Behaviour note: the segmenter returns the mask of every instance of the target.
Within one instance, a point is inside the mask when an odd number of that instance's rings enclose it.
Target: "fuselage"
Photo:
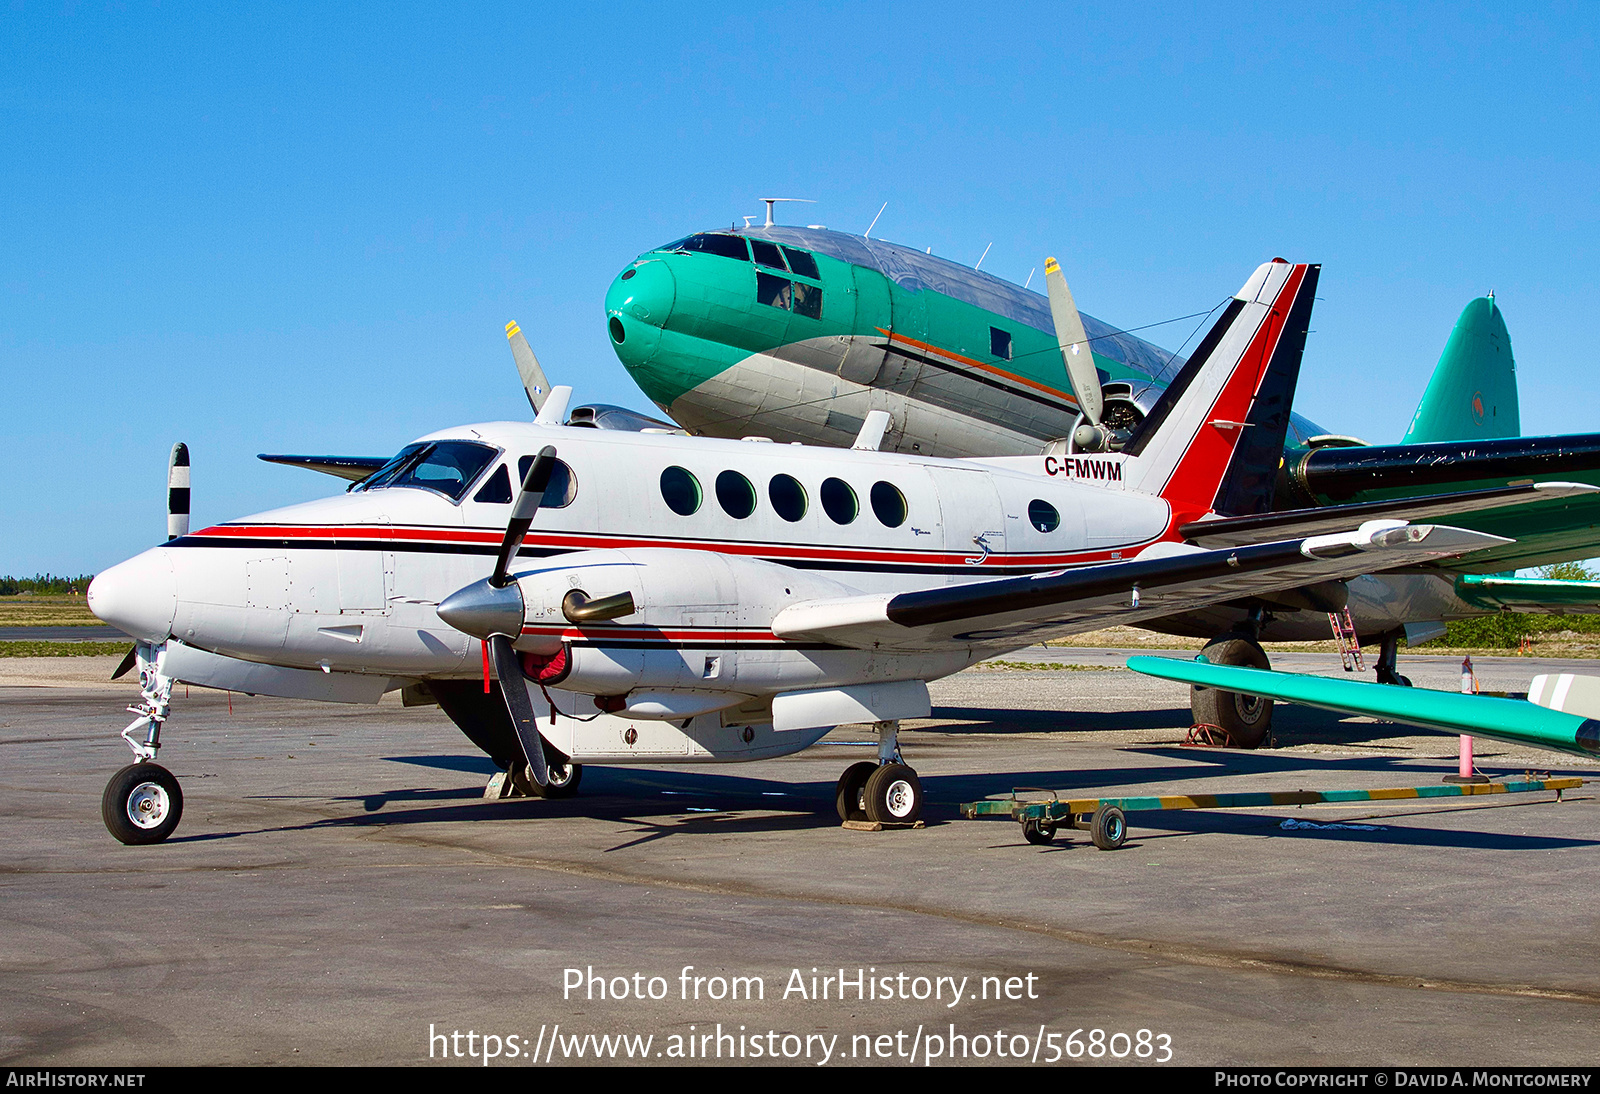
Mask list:
[[[690,431],[720,438],[759,434],[784,442],[849,445],[869,410],[888,410],[893,421],[884,449],[960,458],[1035,454],[1072,432],[1080,411],[1067,385],[1046,297],[991,275],[896,244],[820,229],[773,226],[696,234],[641,255],[613,281],[606,299],[608,331],[614,350],[646,395]],[[1107,396],[1107,422],[1115,426],[1131,426],[1182,366],[1185,359],[1086,314],[1082,318]],[[1290,435],[1301,445],[1323,431],[1295,416]]]
[[[639,687],[686,687],[704,678],[706,651],[738,651],[742,658],[721,668],[753,694],[891,675],[886,661],[851,651],[808,650],[775,639],[769,625],[782,607],[805,600],[873,592],[895,592],[1116,560],[1172,535],[1170,510],[1161,498],[1101,488],[1044,473],[895,454],[495,422],[433,434],[406,448],[436,446],[431,477],[403,484],[378,473],[367,488],[198,530],[101,574],[90,597],[94,611],[144,641],[176,640],[225,657],[315,670],[417,679],[472,676],[481,671],[479,644],[437,617],[438,602],[489,573],[526,463],[546,444],[554,444],[563,466],[561,495],[548,494],[513,568],[530,591],[548,574],[585,582],[595,597],[642,583],[639,616],[602,626],[540,625],[533,607],[517,648],[537,652],[568,643],[587,690],[608,695]],[[986,652],[973,648],[937,655],[912,675],[928,679],[958,670]]]

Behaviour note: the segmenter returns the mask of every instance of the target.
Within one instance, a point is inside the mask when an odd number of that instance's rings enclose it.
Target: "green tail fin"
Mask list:
[[[1520,418],[1514,359],[1508,333],[1500,311],[1491,296],[1471,300],[1457,320],[1402,443],[1406,444],[1458,440],[1481,440],[1520,436]]]

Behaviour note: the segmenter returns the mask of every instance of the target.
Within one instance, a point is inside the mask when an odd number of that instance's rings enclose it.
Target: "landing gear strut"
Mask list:
[[[1384,635],[1380,641],[1380,655],[1375,665],[1376,681],[1381,684],[1388,684],[1408,687],[1412,686],[1411,680],[1397,672],[1397,659],[1398,643],[1402,632],[1395,631]]]
[[[1226,731],[1236,747],[1256,748],[1266,739],[1270,730],[1273,703],[1270,699],[1198,686],[1191,686],[1191,710],[1196,724],[1216,726]],[[1270,661],[1256,638],[1256,632],[1254,626],[1248,630],[1226,633],[1213,640],[1202,651],[1207,660],[1214,664],[1270,669]]]
[[[138,717],[120,734],[135,754],[136,762],[119,770],[109,781],[102,796],[102,816],[109,832],[120,842],[131,845],[158,843],[172,834],[181,819],[183,800],[178,780],[167,769],[153,762],[160,746],[160,729],[169,715],[173,680],[164,673],[166,644],[148,645],[141,642],[136,648],[142,701],[127,708]]]
[[[924,797],[916,771],[902,761],[898,746],[898,721],[884,721],[873,724],[879,735],[879,758],[877,763],[859,762],[846,769],[836,784],[836,807],[842,821],[870,821],[891,824],[912,824],[919,820]]]

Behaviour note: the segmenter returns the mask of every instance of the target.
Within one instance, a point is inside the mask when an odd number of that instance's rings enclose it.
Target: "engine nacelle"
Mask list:
[[[772,634],[771,622],[781,609],[798,602],[859,594],[860,590],[824,576],[770,562],[707,551],[645,548],[574,552],[516,576],[524,604],[524,627],[515,647],[527,654],[525,669],[548,684],[596,696],[619,697],[638,690],[657,694],[635,716],[670,718],[677,707],[708,709],[709,693],[727,693],[729,707],[784,691],[868,682],[877,679],[941,676],[965,666],[966,652],[915,655],[905,659],[870,655],[862,651],[812,647],[785,642]],[[600,601],[631,593],[634,611],[607,619],[574,621],[573,605]]]

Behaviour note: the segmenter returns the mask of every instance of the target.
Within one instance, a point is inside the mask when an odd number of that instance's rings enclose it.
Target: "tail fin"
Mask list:
[[[1461,312],[1433,373],[1402,444],[1460,440],[1486,440],[1520,436],[1520,418],[1514,359],[1506,326],[1492,295],[1472,300]]]
[[[1178,520],[1193,520],[1209,512],[1237,516],[1269,512],[1321,266],[1274,260],[1261,266],[1226,307],[1221,317],[1124,447],[1126,483],[1131,488],[1160,495],[1170,503]]]

